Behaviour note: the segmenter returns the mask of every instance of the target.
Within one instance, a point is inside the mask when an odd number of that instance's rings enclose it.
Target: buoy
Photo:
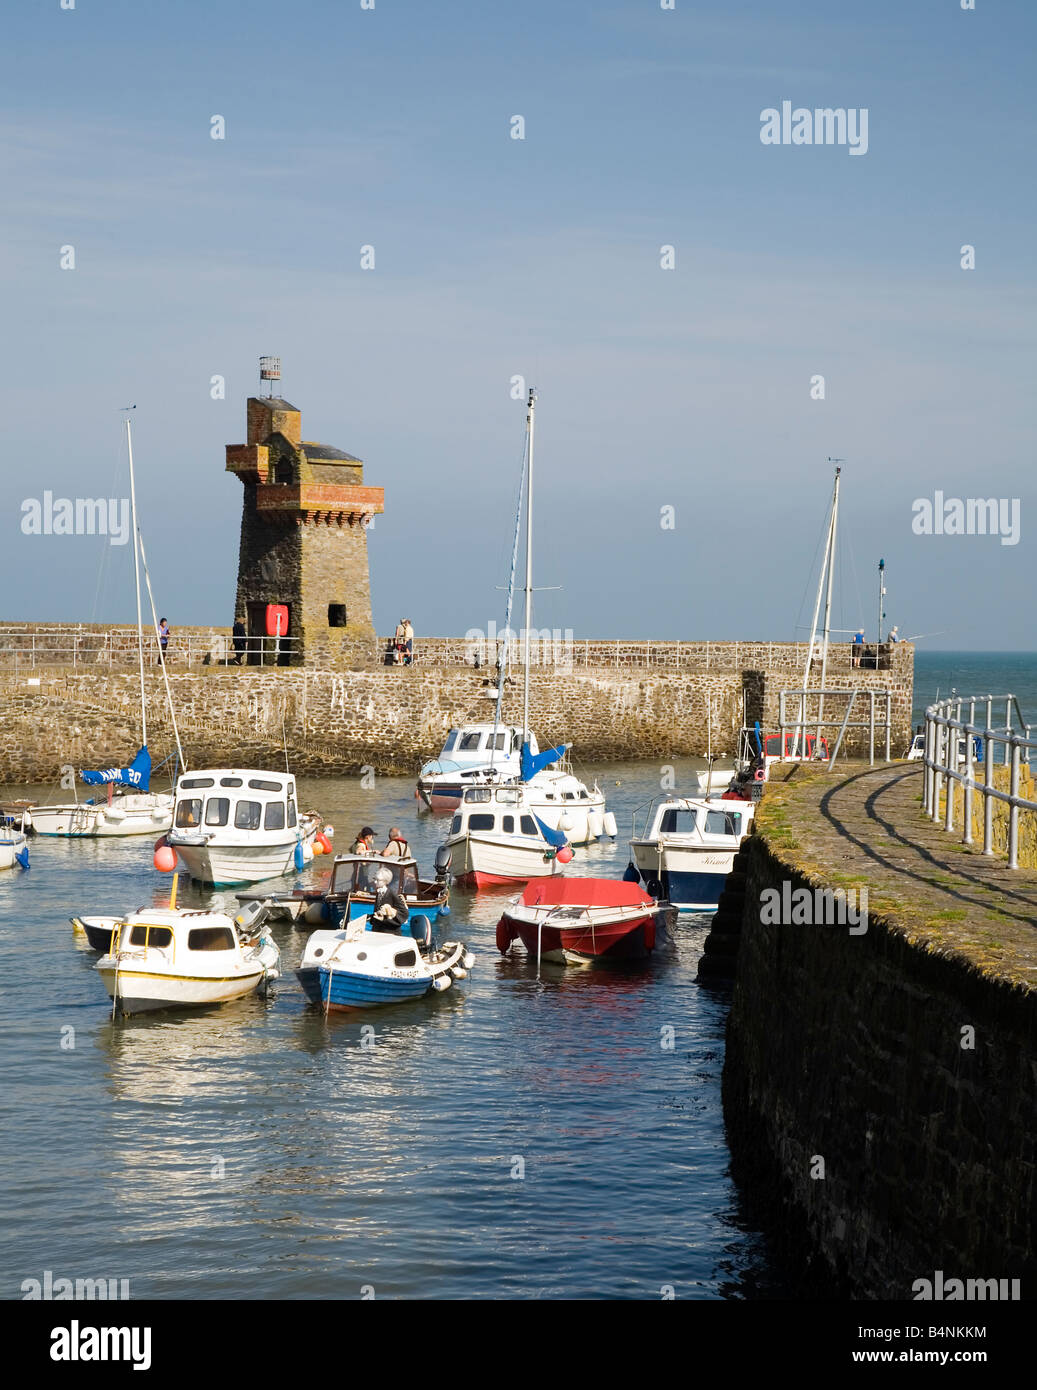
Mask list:
[[[556,856],[557,861],[564,864],[569,863],[573,858],[573,849],[568,845],[564,845],[558,849]]]
[[[510,928],[506,925],[503,919],[498,921],[496,929],[496,943],[498,950],[502,953],[506,953],[511,945],[512,937]]]
[[[475,961],[475,958],[472,952],[466,951],[462,959],[462,963],[465,969],[470,971],[474,965]]]
[[[314,841],[315,853],[317,845],[319,845],[322,853],[328,854],[332,853],[332,846],[325,832],[319,830]]]
[[[309,904],[304,914],[304,921],[310,925],[319,925],[328,919],[328,910],[325,903],[321,902]]]
[[[314,857],[321,855],[325,852],[316,837],[312,845],[312,852]]]
[[[297,871],[301,871],[304,868],[306,861],[301,840],[297,841],[293,855],[294,866]]]
[[[462,979],[467,978],[468,973],[466,969],[460,966],[455,966],[450,968],[450,973],[454,979]]]
[[[449,988],[451,984],[451,980],[449,974],[443,974],[435,977],[432,981],[432,986],[434,990],[441,992]]]
[[[303,858],[305,863],[311,862],[314,857],[314,851],[313,844],[309,841],[303,841],[302,846]]]
[[[154,868],[163,873],[170,873],[176,870],[177,860],[176,852],[168,845],[160,841],[154,852],[153,858]]]
[[[605,834],[612,838],[616,838],[618,831],[618,827],[615,815],[610,811],[605,813],[603,820],[604,830]]]

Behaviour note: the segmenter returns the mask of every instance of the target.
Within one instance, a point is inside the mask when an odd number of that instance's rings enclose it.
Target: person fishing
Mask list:
[[[393,887],[393,872],[389,869],[383,866],[374,873],[372,886],[375,892],[375,899],[370,918],[371,930],[398,932],[408,919],[409,909],[404,899]]]

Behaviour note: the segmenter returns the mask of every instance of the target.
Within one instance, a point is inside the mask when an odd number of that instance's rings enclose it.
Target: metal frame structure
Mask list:
[[[945,793],[944,830],[954,830],[955,782],[963,786],[963,844],[972,845],[972,808],[974,795],[983,796],[983,855],[993,856],[993,804],[996,799],[1009,805],[1008,844],[1008,868],[1018,869],[1018,810],[1037,811],[1037,802],[1019,796],[1021,764],[1030,762],[1030,750],[1037,748],[1014,695],[952,697],[929,706],[926,711],[923,802],[926,813],[934,821],[940,818],[940,792]],[[994,785],[994,765],[1009,766],[1009,789],[1007,793]],[[1005,704],[1004,727],[993,726],[993,708]],[[982,764],[976,763],[974,738],[983,738]],[[986,725],[976,724],[976,706],[985,706]],[[976,766],[982,766],[982,781],[976,782]],[[1002,750],[999,763],[994,754],[997,746]],[[959,749],[962,737],[965,741],[964,757]],[[962,719],[963,708],[968,707],[968,720]]]
[[[785,749],[785,731],[795,731],[797,739],[808,730],[815,731],[819,738],[824,727],[838,728],[838,734],[828,760],[828,771],[833,768],[848,729],[869,729],[869,763],[874,766],[876,729],[884,730],[884,761],[891,762],[892,693],[889,689],[853,688],[822,689],[812,688],[807,690],[795,689],[779,691],[779,722],[780,748]],[[843,718],[820,718],[820,707],[824,697],[842,697],[847,701]],[[869,697],[869,716],[867,720],[851,721],[851,716],[858,696]],[[788,719],[786,715],[786,697],[792,697],[799,702],[799,720]],[[811,697],[819,697],[819,715],[811,719],[806,719],[806,700]],[[876,720],[876,698],[884,701],[884,718]],[[782,755],[780,761],[790,761]]]

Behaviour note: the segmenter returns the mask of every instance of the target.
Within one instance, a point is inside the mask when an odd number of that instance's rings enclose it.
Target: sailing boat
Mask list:
[[[831,630],[830,626],[838,520],[841,468],[836,465],[824,555],[821,566],[798,708],[799,727],[794,732],[762,734],[759,723],[752,729],[744,727],[741,733],[741,754],[738,766],[741,780],[751,777],[757,782],[765,782],[772,762],[827,761],[829,756],[828,742],[821,733]],[[816,691],[817,704],[816,733],[807,733],[807,706],[811,669],[820,662],[820,679]],[[825,600],[821,641],[817,640],[822,594]]]
[[[615,818],[606,812],[604,798],[597,786],[590,790],[567,769],[556,767],[571,746],[565,743],[540,752],[529,731],[530,651],[532,583],[533,485],[533,452],[536,392],[529,390],[526,425],[526,528],[523,716],[518,778],[499,775],[476,780],[461,789],[460,801],[445,842],[453,854],[457,880],[481,886],[519,882],[560,873],[573,856],[572,843],[584,843],[604,832],[615,835]],[[504,682],[499,678],[495,730],[499,725]],[[518,538],[517,525],[511,575],[513,580]],[[510,614],[512,584],[509,588],[508,623]]]
[[[31,807],[25,818],[38,835],[72,838],[113,837],[161,833],[171,827],[173,799],[171,794],[150,792],[151,760],[147,745],[147,719],[144,672],[144,654],[140,578],[140,562],[143,546],[138,529],[130,420],[126,419],[133,538],[141,713],[141,745],[129,765],[96,771],[86,769],[79,774],[86,785],[107,786],[107,796],[64,805]],[[130,788],[115,794],[117,788]]]

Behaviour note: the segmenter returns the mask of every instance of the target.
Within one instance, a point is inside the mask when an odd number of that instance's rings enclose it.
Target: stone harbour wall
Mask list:
[[[463,665],[393,667],[373,662],[353,669],[227,666],[217,660],[185,666],[170,660],[168,672],[183,743],[190,763],[283,759],[282,742],[299,773],[344,773],[370,765],[381,771],[411,771],[438,752],[445,732],[460,721],[493,717],[486,671]],[[743,714],[776,728],[777,691],[790,682],[789,667],[742,666],[729,659],[698,670],[658,663],[592,667],[534,666],[531,672],[531,722],[542,744],[571,741],[576,761],[705,755],[711,726],[713,752],[734,755]],[[131,646],[121,664],[0,666],[0,781],[11,783],[52,779],[64,764],[102,767],[127,760],[139,736],[138,680]],[[894,752],[902,752],[910,736],[911,649],[902,650],[895,672],[851,671],[841,681],[859,686],[896,681]],[[156,765],[173,747],[160,666],[153,660],[147,667],[150,748]],[[518,669],[506,684],[505,718],[520,719],[522,672]],[[765,656],[768,644],[754,644],[753,658]],[[199,641],[204,645],[215,630],[199,629]]]

